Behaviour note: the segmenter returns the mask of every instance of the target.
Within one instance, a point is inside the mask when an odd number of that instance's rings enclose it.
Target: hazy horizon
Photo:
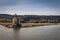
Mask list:
[[[15,15],[13,14],[17,13],[17,15],[60,15],[60,0],[0,0],[0,14],[8,14]]]

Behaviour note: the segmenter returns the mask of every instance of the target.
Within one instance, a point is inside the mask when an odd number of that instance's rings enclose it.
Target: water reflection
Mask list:
[[[15,29],[17,28],[13,29],[14,39],[15,40],[20,40],[19,34],[20,30],[21,29]]]

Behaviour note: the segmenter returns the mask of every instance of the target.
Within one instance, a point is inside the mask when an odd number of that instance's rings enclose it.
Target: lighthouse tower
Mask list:
[[[12,21],[14,25],[17,21],[17,15],[15,14],[13,18],[13,21]]]
[[[20,28],[21,26],[20,22],[19,24],[20,21],[17,15],[16,16],[16,12],[13,18],[13,22],[11,23],[13,23],[13,27],[16,28]]]

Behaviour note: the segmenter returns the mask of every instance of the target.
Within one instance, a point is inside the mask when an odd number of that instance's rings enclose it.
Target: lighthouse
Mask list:
[[[13,18],[12,25],[13,23],[13,28],[21,28],[20,20],[19,19],[17,15],[16,16],[16,12]]]

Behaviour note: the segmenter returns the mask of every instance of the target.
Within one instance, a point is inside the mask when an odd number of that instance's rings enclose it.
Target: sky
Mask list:
[[[16,13],[19,15],[60,15],[60,0],[0,0],[0,14],[9,14],[14,15]]]

